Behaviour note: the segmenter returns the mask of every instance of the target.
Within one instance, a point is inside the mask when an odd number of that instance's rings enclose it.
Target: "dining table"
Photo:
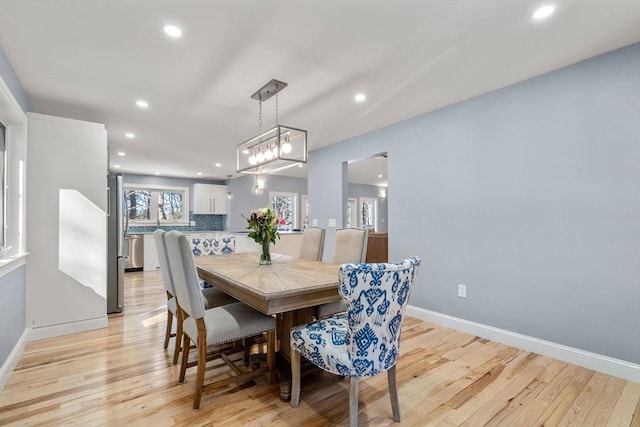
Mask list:
[[[259,265],[260,254],[255,252],[195,257],[198,274],[203,280],[264,314],[277,316],[277,336],[279,341],[278,362],[278,372],[280,379],[280,399],[287,402],[290,398],[290,332],[293,327],[313,320],[319,305],[341,299],[338,293],[338,271],[340,264],[306,260],[278,254],[271,254],[272,265]]]

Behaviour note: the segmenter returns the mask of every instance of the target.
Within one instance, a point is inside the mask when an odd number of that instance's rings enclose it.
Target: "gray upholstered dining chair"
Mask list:
[[[332,262],[337,264],[352,263],[360,263],[365,262],[368,242],[368,238],[369,230],[365,228],[345,228],[336,230]]]
[[[333,255],[332,262],[337,264],[354,263],[365,263],[367,250],[369,230],[362,228],[344,228],[336,231]],[[319,318],[325,317],[333,314],[346,311],[346,306],[343,300],[340,300],[324,304],[318,307],[317,314]]]
[[[301,247],[300,258],[308,260],[319,261],[322,259],[325,236],[325,229],[317,227],[308,227],[303,231]]]
[[[183,321],[183,351],[179,379],[180,384],[184,382],[187,367],[197,366],[195,390],[193,400],[193,408],[198,410],[203,391],[215,389],[230,383],[244,383],[265,373],[269,384],[275,383],[275,352],[276,340],[275,336],[276,324],[275,318],[259,312],[241,302],[205,309],[194,258],[189,242],[183,234],[177,231],[166,232],[165,238],[169,263],[181,314]],[[231,363],[223,347],[214,355],[207,352],[207,346],[221,346],[232,344],[232,352],[237,351],[238,344],[246,338],[265,335],[267,335],[267,363],[265,367],[242,372],[240,367],[233,366],[232,370],[238,375],[223,378],[205,385],[204,378],[207,360],[214,356],[221,356],[225,362]],[[188,362],[191,341],[195,344],[198,354],[196,362]]]
[[[291,358],[292,380],[291,407],[298,407],[300,399],[300,355],[327,372],[350,378],[349,409],[351,426],[357,426],[358,402],[358,383],[360,378],[372,376],[387,371],[389,390],[394,421],[400,422],[400,409],[397,392],[396,375],[396,365],[400,350],[400,341],[402,321],[420,259],[416,257],[396,263],[362,264],[343,264],[339,270],[339,293],[346,303],[347,312],[296,327],[291,330]]]
[[[174,350],[173,355],[173,364],[177,364],[179,354],[181,349],[182,331],[182,320],[180,316],[176,294],[166,249],[165,237],[165,231],[161,229],[157,229],[154,233],[154,240],[160,266],[160,271],[167,298],[167,322],[164,343],[164,349],[168,348],[170,338],[175,336]],[[206,309],[238,301],[236,299],[216,288],[207,288],[202,290]],[[171,333],[174,317],[176,320],[176,333]]]

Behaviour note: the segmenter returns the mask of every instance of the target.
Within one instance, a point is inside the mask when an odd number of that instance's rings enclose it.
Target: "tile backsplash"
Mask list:
[[[177,226],[163,225],[159,228],[169,231],[170,230],[176,230],[184,232],[215,231],[221,231],[224,229],[225,215],[194,215],[192,211],[189,212],[189,222],[195,221],[195,226]],[[153,224],[148,226],[130,226],[128,230],[128,234],[143,233],[155,231],[157,227]]]

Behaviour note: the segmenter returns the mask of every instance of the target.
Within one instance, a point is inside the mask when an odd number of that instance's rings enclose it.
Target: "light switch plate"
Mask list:
[[[328,227],[336,227],[336,225],[337,223],[335,218],[332,218],[328,220]]]
[[[312,220],[312,226],[317,227],[318,225],[318,220],[319,219],[315,218],[313,219]]]
[[[467,296],[467,286],[464,284],[458,284],[458,296],[462,298],[466,298]]]

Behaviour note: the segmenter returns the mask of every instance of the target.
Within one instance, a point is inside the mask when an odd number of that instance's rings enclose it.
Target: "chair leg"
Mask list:
[[[350,419],[350,427],[357,427],[358,421],[357,422],[358,416],[358,377],[353,377],[353,375],[350,379],[349,409]]]
[[[168,348],[170,336],[171,336],[171,332],[173,320],[173,314],[171,311],[167,310],[167,322],[165,336],[164,344],[164,348],[165,350]]]
[[[267,375],[267,380],[268,384],[274,384],[276,380],[275,359],[276,335],[275,329],[271,331],[267,332],[267,365],[269,370]]]
[[[299,406],[300,396],[300,373],[301,355],[296,349],[292,347],[290,352],[291,372],[291,396],[290,405],[295,408]]]
[[[178,360],[178,356],[181,350],[181,343],[183,335],[183,314],[180,308],[177,310],[176,323],[176,331],[175,344],[173,358],[173,364],[177,364]]]
[[[198,352],[198,358],[196,380],[194,396],[193,403],[193,409],[199,409],[202,394],[202,390],[204,382],[204,377],[207,360],[206,353],[206,336],[199,331],[197,348]],[[199,322],[202,319],[198,319]]]
[[[400,412],[397,389],[396,374],[396,367],[395,364],[392,368],[387,371],[388,375],[388,379],[389,393],[391,402],[393,417],[394,422],[400,422],[401,417]]]
[[[248,338],[244,338],[242,341],[242,345],[244,348],[242,359],[243,359],[245,364],[249,364],[249,361],[251,357],[251,342]]]
[[[187,365],[189,355],[190,345],[190,339],[187,334],[183,334],[182,346],[184,350],[182,353],[182,359],[179,378],[179,383],[183,383],[184,381]]]

